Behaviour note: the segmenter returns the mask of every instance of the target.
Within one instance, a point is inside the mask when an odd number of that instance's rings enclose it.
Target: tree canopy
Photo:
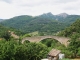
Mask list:
[[[47,46],[44,45],[40,43],[31,43],[19,44],[16,40],[12,40],[8,41],[3,40],[1,41],[0,42],[0,60],[42,60],[40,59],[45,58],[48,53],[48,49]]]
[[[69,27],[59,33],[60,36],[71,37],[73,35],[78,33],[80,36],[80,19],[79,19],[75,22]]]

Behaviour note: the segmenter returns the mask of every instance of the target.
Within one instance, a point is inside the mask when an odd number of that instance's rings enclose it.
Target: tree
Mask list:
[[[9,31],[5,31],[2,35],[3,38],[7,41],[9,41],[11,37],[11,33]]]
[[[25,40],[23,43],[26,44],[31,42],[29,40]]]
[[[0,60],[14,60],[14,56],[16,51],[15,48],[16,46],[17,48],[17,42],[16,42],[12,40],[6,42],[5,39],[4,41],[0,41]]]
[[[75,58],[76,57],[78,52],[78,48],[80,48],[80,43],[79,34],[74,34],[71,38],[68,48],[70,52],[71,50],[72,54],[72,57]]]
[[[46,39],[44,39],[40,42],[43,44],[47,46],[47,47],[51,47],[54,48],[61,45],[61,43],[54,39],[48,38]]]
[[[48,48],[44,45],[40,43],[30,43],[20,44],[16,41],[15,40],[11,40],[6,42],[5,40],[1,40],[0,43],[0,60],[40,60],[45,57],[46,57],[46,56],[48,53]]]
[[[41,60],[41,59],[46,57],[48,53],[48,48],[44,45],[40,43],[27,43],[26,46],[27,50],[26,51],[27,56],[27,60]]]

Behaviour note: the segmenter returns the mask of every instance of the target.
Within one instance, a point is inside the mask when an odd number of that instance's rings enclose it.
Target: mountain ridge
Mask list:
[[[61,13],[56,16],[60,16],[64,18],[65,18],[69,15],[66,13]]]
[[[69,15],[65,13],[63,13],[59,15],[60,14],[56,15],[53,15],[53,14],[49,12],[50,13],[45,13],[41,15],[33,17],[34,16],[25,15],[17,16],[10,19],[8,19],[4,21],[0,22],[0,24],[4,25],[5,26],[14,28],[19,29],[19,30],[24,32],[29,33],[37,31],[39,31],[39,32],[44,34],[45,33],[51,33],[49,34],[55,33],[64,29],[69,26],[74,22],[77,21],[75,20],[80,18],[80,16],[78,15]],[[66,15],[65,19],[64,17],[63,14],[64,15]]]
[[[35,16],[29,15],[23,15],[15,16],[8,19],[11,19],[17,17],[19,17],[22,16],[20,17],[25,16],[29,16],[33,17],[44,16],[54,16],[52,17],[56,16],[54,17],[58,16],[62,17],[71,16],[80,16],[80,15],[75,14],[69,15],[71,14],[63,13],[55,14],[55,15],[50,12],[46,13],[44,13],[40,15]],[[0,19],[1,20],[9,20],[7,19]]]

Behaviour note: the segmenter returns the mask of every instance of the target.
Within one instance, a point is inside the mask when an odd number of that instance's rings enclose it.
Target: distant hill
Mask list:
[[[64,29],[71,24],[77,20],[75,19],[79,19],[80,17],[79,15],[69,15],[65,13],[62,13],[57,15],[53,15],[53,14],[49,12],[50,13],[47,13],[37,16],[34,17],[32,16],[25,15],[13,17],[14,18],[8,19],[6,20],[1,22],[0,24],[4,25],[5,26],[14,28],[18,29],[23,32],[25,33],[29,33],[37,31],[42,34],[51,34],[55,33]]]
[[[58,16],[65,18],[69,15],[66,13],[62,13],[57,15]]]
[[[53,15],[53,14],[49,12],[50,13],[43,14],[38,17],[44,17],[49,19],[53,19],[58,21],[62,23],[72,24],[74,22],[78,19],[80,19],[80,15],[70,15],[66,13],[62,13],[55,15]]]
[[[75,22],[69,27],[59,33],[60,36],[70,37],[71,36],[74,34],[77,34],[77,32],[80,36],[80,19],[79,19]]]
[[[4,20],[2,19],[0,19],[0,22]]]

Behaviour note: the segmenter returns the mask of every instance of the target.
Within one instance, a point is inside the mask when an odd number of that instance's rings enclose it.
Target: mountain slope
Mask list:
[[[5,26],[14,28],[18,29],[23,32],[25,33],[29,33],[37,31],[40,33],[47,34],[51,34],[55,33],[64,29],[71,24],[76,21],[76,19],[80,18],[80,16],[78,15],[69,15],[65,13],[60,14],[56,15],[54,15],[51,13],[48,13],[44,14],[34,17],[26,15],[14,17],[12,18],[1,22],[1,24]]]
[[[16,29],[7,27],[0,25],[0,36],[1,38],[4,33],[9,31],[14,32],[14,34],[18,35],[19,37],[22,33],[22,32]]]
[[[69,25],[76,21],[78,19],[80,19],[80,15],[68,15],[67,13],[63,13],[55,15],[53,15],[53,14],[49,12],[50,13],[43,14],[38,17],[41,17],[49,19],[57,20],[58,22],[65,23],[69,24]]]
[[[4,20],[2,19],[0,19],[0,22]]]
[[[4,32],[9,31],[9,28],[5,27],[1,25],[0,26],[0,39],[4,33]]]
[[[64,29],[66,27],[64,23],[61,23],[53,19],[44,17],[42,16],[33,17],[31,16],[17,16],[19,17],[15,17],[5,21],[1,22],[1,24],[7,26],[8,27],[12,27],[18,29],[23,32],[28,33],[32,32],[37,31],[41,33],[47,33],[51,34],[53,32],[54,33]]]
[[[79,19],[75,22],[69,27],[59,33],[60,36],[70,37],[71,36],[74,34],[77,34],[77,32],[80,36],[80,19]]]

